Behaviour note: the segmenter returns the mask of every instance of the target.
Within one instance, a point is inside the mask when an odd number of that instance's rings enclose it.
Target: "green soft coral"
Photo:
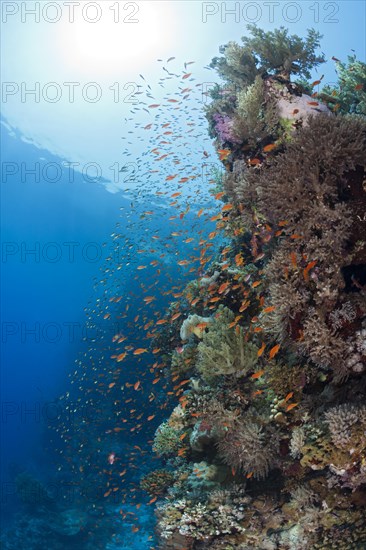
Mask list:
[[[257,362],[257,356],[258,348],[253,344],[245,341],[243,328],[238,325],[236,329],[229,326],[234,320],[235,314],[228,308],[224,307],[220,307],[217,314],[210,324],[206,333],[204,333],[202,341],[198,345],[198,360],[196,365],[197,369],[203,378],[208,382],[217,376],[224,375],[229,375],[242,376],[254,369]]]

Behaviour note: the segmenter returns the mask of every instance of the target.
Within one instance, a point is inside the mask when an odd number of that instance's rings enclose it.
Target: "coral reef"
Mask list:
[[[178,406],[156,432],[154,447],[174,475],[164,501],[157,505],[157,528],[161,550],[180,548],[196,550],[223,549],[303,550],[366,547],[365,513],[366,499],[366,291],[366,248],[364,222],[366,207],[366,127],[361,96],[354,101],[343,96],[341,109],[328,99],[331,91],[313,92],[309,72],[325,59],[316,53],[321,37],[311,29],[304,41],[282,29],[267,33],[249,25],[252,36],[243,39],[243,45],[229,42],[211,64],[224,80],[224,90],[217,86],[211,92],[212,103],[206,108],[209,130],[226,170],[220,194],[225,204],[217,218],[217,229],[230,241],[218,251],[202,277],[186,286],[180,308],[185,318],[180,335],[184,344],[171,353],[171,371],[174,381],[182,379]],[[352,59],[358,85],[362,78],[362,66]],[[291,74],[303,79],[293,83]],[[348,71],[344,64],[338,71]]]

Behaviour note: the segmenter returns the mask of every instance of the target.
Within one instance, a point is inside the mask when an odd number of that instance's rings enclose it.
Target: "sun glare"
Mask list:
[[[70,67],[72,66],[80,72],[92,72],[99,75],[115,73],[116,69],[125,70],[137,67],[143,69],[144,61],[150,61],[152,56],[169,46],[170,38],[170,26],[168,22],[168,14],[161,21],[161,14],[151,5],[146,2],[140,3],[137,11],[137,5],[131,1],[129,10],[117,13],[111,9],[112,3],[104,3],[105,8],[99,19],[95,23],[85,20],[76,21],[68,26],[67,37],[67,48],[63,47],[65,63]],[[90,12],[90,18],[97,18],[98,14]]]

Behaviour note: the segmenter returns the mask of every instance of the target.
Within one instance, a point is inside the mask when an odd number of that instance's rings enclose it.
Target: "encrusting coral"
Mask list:
[[[209,130],[226,170],[218,195],[226,202],[217,218],[217,228],[230,242],[221,247],[205,274],[187,285],[180,307],[185,319],[180,329],[174,325],[174,351],[163,350],[171,359],[170,371],[178,389],[179,405],[155,433],[154,449],[167,464],[169,483],[164,488],[166,500],[157,505],[157,529],[161,548],[270,550],[359,549],[366,547],[364,516],[366,501],[366,318],[366,247],[363,217],[366,210],[366,128],[362,100],[343,95],[339,85],[335,93],[313,91],[314,84],[305,80],[325,58],[316,54],[321,36],[311,29],[304,41],[282,29],[267,33],[249,25],[252,36],[243,39],[243,46],[231,42],[221,49],[222,57],[214,59],[211,65],[224,80],[225,88],[216,85],[211,92],[212,103],[206,108]],[[352,59],[359,85],[363,65]],[[350,115],[345,106],[355,105]],[[291,82],[292,74],[303,80]],[[330,99],[340,97],[339,104]]]

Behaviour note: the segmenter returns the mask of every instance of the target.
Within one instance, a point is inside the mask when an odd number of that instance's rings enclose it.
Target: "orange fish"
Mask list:
[[[297,268],[297,261],[295,252],[291,252],[290,256],[291,258],[291,262],[294,268]]]
[[[280,348],[280,344],[275,345],[270,351],[269,354],[269,359],[272,359],[278,352]]]
[[[291,392],[287,394],[284,400],[285,400],[286,403],[289,399],[291,399],[294,394],[294,392]]]
[[[108,385],[108,388],[111,388],[115,386],[115,382],[111,383]]]
[[[264,152],[270,152],[276,148],[277,147],[276,144],[272,143],[273,144],[266,145],[263,149]]]
[[[244,311],[246,309],[247,309],[250,304],[250,301],[246,300],[244,300],[241,305],[239,309],[239,311],[240,313]]]
[[[221,284],[218,290],[218,294],[221,294],[228,288],[229,284],[230,283],[226,282]]]
[[[155,417],[155,415],[151,415],[147,417],[147,420],[150,421]]]
[[[286,409],[286,413],[287,412],[291,410],[299,404],[297,403],[291,403],[293,404],[289,404]]]
[[[120,354],[119,354],[116,359],[117,359],[117,362],[121,362],[127,355],[127,353],[125,352]]]
[[[140,381],[137,381],[134,385],[134,390],[135,390],[137,391],[140,385]]]
[[[263,253],[258,254],[254,259],[254,263],[255,262],[259,261],[265,257],[265,254]]]
[[[230,155],[231,151],[230,149],[219,149],[218,152],[220,161],[225,160],[226,160],[229,155]]]
[[[305,281],[308,281],[309,279],[308,273],[310,269],[311,269],[316,265],[317,261],[316,260],[311,262],[305,267],[304,271],[303,269],[303,274]]]
[[[356,90],[360,90],[363,89],[363,84],[357,84],[354,89]]]
[[[251,376],[252,379],[258,379],[263,375],[265,371],[263,369],[261,370],[256,372],[252,375]]]
[[[268,313],[272,312],[277,308],[274,306],[268,306],[270,307],[266,307],[263,311],[263,313]]]
[[[246,476],[247,479],[249,479],[253,476],[254,472],[252,471],[253,472],[249,472]]]
[[[263,343],[261,347],[258,351],[257,354],[259,358],[263,353],[266,346],[266,345],[263,341]]]
[[[256,166],[261,164],[261,162],[258,158],[254,158],[249,160],[249,164],[253,166]]]
[[[157,325],[161,325],[166,323],[169,321],[166,319],[161,319],[157,321],[156,324]]]
[[[225,192],[221,192],[217,193],[214,197],[216,199],[221,199],[225,194]]]
[[[244,264],[244,261],[242,256],[239,252],[235,257],[235,262],[238,267],[239,267]]]
[[[233,204],[229,203],[224,206],[223,207],[221,210],[223,211],[221,212],[225,212],[231,210],[233,208]]]
[[[251,288],[255,288],[261,284],[261,281],[257,281],[253,282],[251,286],[253,287]]]
[[[179,449],[177,455],[180,456],[184,456],[185,453],[188,448],[189,447],[186,447]]]
[[[148,350],[144,348],[138,348],[132,353],[135,355],[140,355],[140,354],[148,352]]]
[[[311,106],[318,106],[319,104],[318,102],[314,101],[308,101],[307,103]]]

